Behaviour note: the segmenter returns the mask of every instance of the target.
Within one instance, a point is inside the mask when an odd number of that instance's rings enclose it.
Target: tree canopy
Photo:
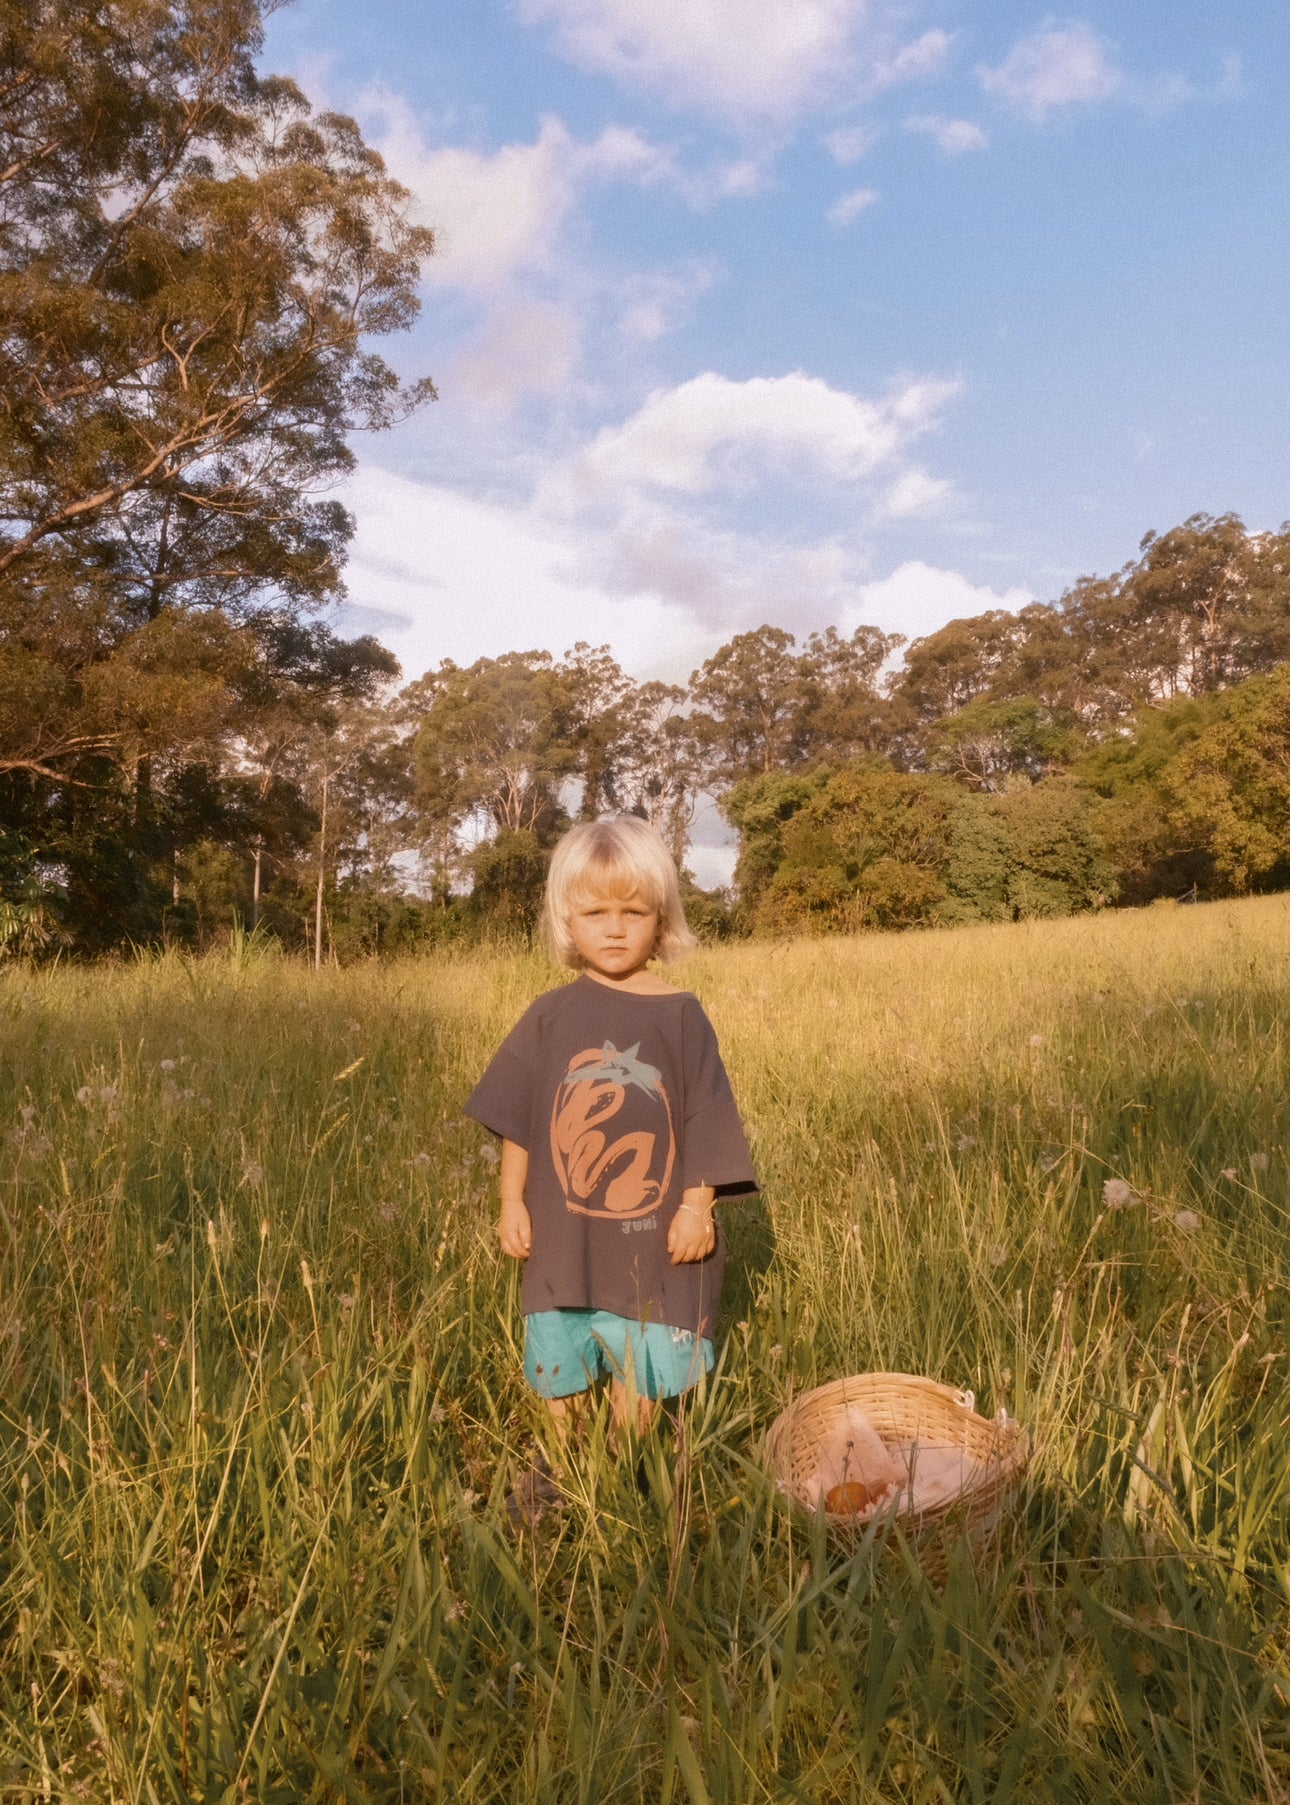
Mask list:
[[[388,426],[434,394],[428,379],[404,385],[371,343],[411,323],[432,234],[408,222],[405,196],[349,118],[312,112],[294,83],[256,72],[263,31],[255,0],[0,0],[0,777],[11,867],[16,843],[66,877],[66,893],[113,899],[113,871],[124,888],[110,933],[149,936],[196,824],[194,795],[206,796],[205,838],[236,840],[247,818],[244,777],[257,743],[319,700],[318,672],[362,690],[377,663],[388,680],[397,666],[362,646],[347,651],[316,623],[301,636],[301,613],[343,596],[342,562],[354,523],[329,491],[353,465],[352,432]]]

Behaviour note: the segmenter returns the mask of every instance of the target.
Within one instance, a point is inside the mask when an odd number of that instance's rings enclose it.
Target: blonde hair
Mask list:
[[[655,829],[636,816],[620,815],[574,825],[555,848],[548,873],[543,910],[543,929],[556,960],[573,969],[581,969],[582,961],[574,945],[568,924],[573,910],[595,897],[625,898],[638,893],[659,914],[659,924],[653,955],[667,962],[689,953],[697,945],[685,919],[675,863],[664,841]]]

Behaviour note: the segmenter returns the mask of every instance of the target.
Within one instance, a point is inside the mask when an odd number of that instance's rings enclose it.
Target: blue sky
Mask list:
[[[389,347],[401,369],[434,374],[442,399],[396,431],[357,442],[360,468],[346,495],[359,520],[341,626],[378,632],[413,676],[443,658],[607,642],[634,674],[681,678],[730,634],[770,621],[797,631],[869,621],[913,637],[963,613],[1054,597],[1081,574],[1110,571],[1133,556],[1141,536],[1200,512],[1236,511],[1256,530],[1287,517],[1288,31],[1284,5],[1151,0],[1055,13],[1010,0],[606,0],[299,0],[272,17],[262,66],[297,76],[316,103],[354,113],[440,236],[415,333]]]

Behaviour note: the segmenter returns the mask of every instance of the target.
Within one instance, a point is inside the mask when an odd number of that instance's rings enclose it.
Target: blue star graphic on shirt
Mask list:
[[[579,1068],[569,1074],[572,1081],[609,1082],[626,1087],[634,1085],[650,1095],[658,1094],[662,1090],[661,1070],[638,1058],[640,1041],[621,1054],[611,1043],[605,1043],[602,1050],[603,1064]]]

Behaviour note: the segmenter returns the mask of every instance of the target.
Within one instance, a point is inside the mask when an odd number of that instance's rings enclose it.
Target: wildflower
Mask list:
[[[998,1267],[1005,1262],[1007,1255],[1007,1248],[1001,1244],[993,1244],[990,1248],[989,1253],[990,1261],[993,1266]]]
[[[412,1168],[424,1168],[430,1166],[433,1162],[432,1156],[428,1152],[422,1151],[415,1154],[408,1163]]]
[[[769,1348],[769,1355],[772,1360],[777,1360],[782,1358],[784,1350],[782,1344],[776,1343]]]
[[[1186,1209],[1175,1212],[1173,1219],[1175,1226],[1185,1232],[1190,1232],[1200,1228],[1201,1218],[1196,1212]]]
[[[1238,1176],[1237,1169],[1232,1167],[1222,1169],[1221,1176],[1230,1182],[1236,1181]]]
[[[1249,1155],[1249,1164],[1252,1171],[1257,1172],[1267,1172],[1269,1165],[1269,1157],[1267,1153],[1262,1151],[1257,1151]]]
[[[177,1066],[177,1061],[172,1058],[163,1058],[159,1063],[159,1067],[162,1072],[173,1072]]]
[[[1126,1181],[1116,1178],[1104,1180],[1102,1198],[1104,1206],[1109,1209],[1119,1209],[1128,1207],[1138,1201],[1138,1195]]]
[[[1041,1173],[1046,1175],[1056,1168],[1060,1163],[1063,1156],[1060,1151],[1048,1150],[1041,1156],[1039,1164]]]
[[[108,1104],[116,1103],[119,1093],[116,1084],[108,1084],[101,1087],[98,1094],[101,1101]]]
[[[354,1295],[348,1292],[339,1294],[338,1301],[339,1305],[342,1311],[347,1313],[353,1309],[354,1303]]]
[[[955,1143],[955,1147],[956,1151],[962,1152],[970,1150],[976,1147],[977,1143],[976,1137],[968,1135],[962,1135]]]
[[[479,1157],[485,1164],[494,1165],[499,1162],[500,1156],[498,1149],[489,1142],[480,1149]]]
[[[244,1162],[241,1175],[241,1182],[248,1185],[257,1186],[263,1183],[264,1173],[262,1166],[257,1160],[248,1157]]]
[[[84,1085],[79,1088],[76,1093],[76,1100],[84,1105],[88,1105],[93,1099],[94,1094],[92,1089],[89,1085]]]
[[[24,1127],[29,1127],[34,1119],[36,1111],[34,1106],[30,1104],[26,1104],[21,1106],[19,1111]]]
[[[1029,1036],[1028,1045],[1033,1048],[1041,1047],[1044,1043],[1044,1036],[1038,1033],[1034,1033]]]

